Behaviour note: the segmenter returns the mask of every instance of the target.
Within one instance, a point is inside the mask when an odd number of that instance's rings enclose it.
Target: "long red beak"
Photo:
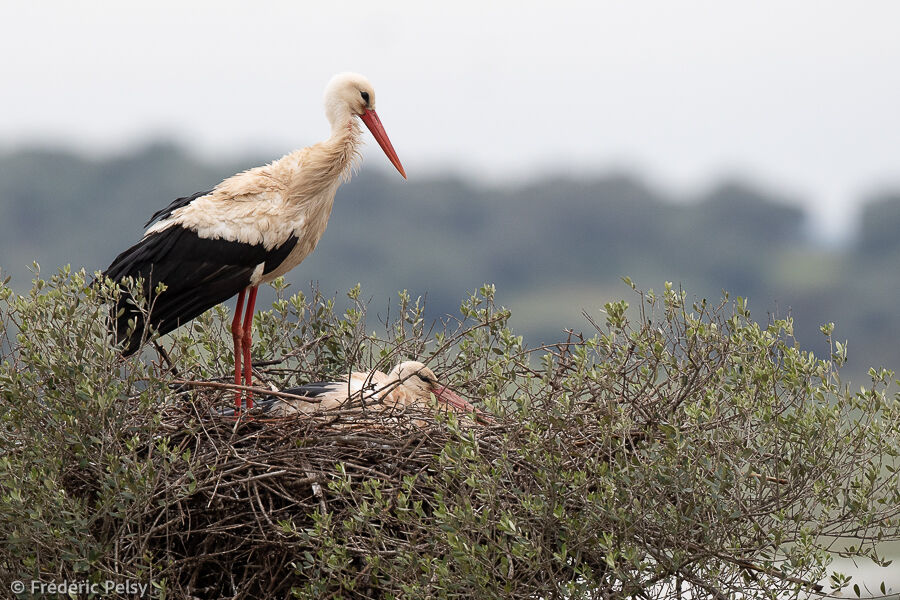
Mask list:
[[[491,424],[493,421],[473,405],[455,393],[448,386],[444,386],[436,390],[435,397],[438,402],[443,402],[454,408],[456,411],[469,413],[474,415],[477,421],[486,424]]]
[[[368,109],[360,117],[381,147],[391,162],[404,178],[405,180],[407,177],[401,163],[375,110]]]

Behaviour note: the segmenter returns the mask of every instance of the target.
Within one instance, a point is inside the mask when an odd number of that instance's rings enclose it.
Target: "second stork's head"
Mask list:
[[[391,379],[396,379],[400,385],[405,387],[413,398],[427,400],[432,393],[438,402],[448,405],[457,411],[472,413],[476,412],[475,407],[447,387],[439,382],[433,371],[422,363],[417,361],[404,361],[395,367],[389,375]]]
[[[405,179],[406,175],[399,159],[375,110],[375,93],[373,87],[366,77],[356,73],[341,73],[334,76],[326,86],[324,98],[327,117],[333,130],[341,128],[352,118],[359,117],[370,131],[391,162]]]

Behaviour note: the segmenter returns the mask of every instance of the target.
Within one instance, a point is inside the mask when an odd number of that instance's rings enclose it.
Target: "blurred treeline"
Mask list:
[[[822,355],[829,349],[818,327],[834,321],[836,339],[850,341],[849,373],[858,377],[870,366],[900,367],[900,234],[900,191],[867,199],[859,231],[849,245],[827,249],[809,233],[808,216],[790,200],[744,182],[725,182],[698,197],[677,202],[632,174],[576,179],[558,178],[505,187],[477,185],[457,177],[412,177],[406,183],[393,173],[366,170],[339,190],[329,227],[315,254],[288,276],[295,289],[306,289],[312,279],[328,294],[343,292],[358,282],[370,300],[370,315],[385,315],[400,288],[425,297],[431,317],[458,313],[457,300],[486,281],[497,284],[498,300],[513,310],[513,325],[530,346],[563,338],[563,328],[590,329],[580,311],[596,314],[606,301],[630,296],[620,277],[629,275],[639,288],[660,290],[666,280],[684,287],[692,297],[717,300],[723,291],[749,298],[757,320],[766,321],[769,314],[793,316],[798,342]],[[22,290],[30,279],[26,267],[36,260],[47,273],[66,263],[92,271],[106,267],[117,253],[139,239],[148,216],[176,197],[211,188],[225,176],[270,160],[272,156],[211,164],[168,144],[155,144],[121,157],[94,159],[63,151],[39,150],[19,151],[0,156],[0,267]]]

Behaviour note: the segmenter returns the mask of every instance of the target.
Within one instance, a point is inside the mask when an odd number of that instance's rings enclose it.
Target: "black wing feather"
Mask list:
[[[268,274],[282,264],[294,248],[299,240],[297,236],[292,234],[287,241],[267,252],[263,274]]]
[[[315,398],[326,393],[333,392],[340,386],[346,386],[347,382],[313,382],[289,389],[283,390],[284,393],[302,396],[310,398]]]
[[[117,282],[126,277],[143,280],[142,290],[150,308],[148,324],[130,294],[122,293],[114,309],[112,326],[117,343],[126,342],[123,352],[126,356],[138,351],[143,341],[147,324],[159,334],[165,334],[197,317],[208,309],[226,300],[249,286],[252,274],[260,264],[264,264],[264,273],[270,272],[283,262],[298,241],[293,235],[283,244],[268,251],[261,245],[201,237],[196,231],[176,224],[146,236],[139,242],[119,255],[103,274]],[[131,336],[128,335],[128,321],[134,318],[136,326]],[[165,292],[158,294],[154,292],[160,282],[166,285]],[[165,211],[161,211],[153,217],[165,218]]]
[[[296,387],[282,390],[285,393],[302,396],[313,399],[323,394],[334,391],[336,386],[346,385],[346,382],[313,382]],[[285,402],[291,401],[275,396],[268,396],[255,402],[253,406],[264,414],[271,412],[274,408],[279,407]],[[214,412],[215,416],[234,416],[235,411],[232,407],[227,409],[221,409]]]

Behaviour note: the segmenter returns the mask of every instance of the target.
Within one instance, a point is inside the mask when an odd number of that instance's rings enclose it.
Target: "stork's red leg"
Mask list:
[[[242,344],[243,333],[241,325],[241,319],[244,302],[245,290],[241,290],[238,296],[234,317],[231,326],[231,330],[233,335],[235,368],[235,385],[241,385],[241,378]],[[236,415],[240,414],[242,406],[242,394],[240,390],[235,391],[235,403]]]
[[[248,289],[249,291],[246,310],[243,323],[243,338],[242,345],[243,349],[244,371],[244,383],[247,387],[252,385],[252,366],[251,357],[252,335],[252,328],[253,316],[258,289],[256,285]],[[247,410],[253,408],[253,395],[251,391],[247,391]]]

